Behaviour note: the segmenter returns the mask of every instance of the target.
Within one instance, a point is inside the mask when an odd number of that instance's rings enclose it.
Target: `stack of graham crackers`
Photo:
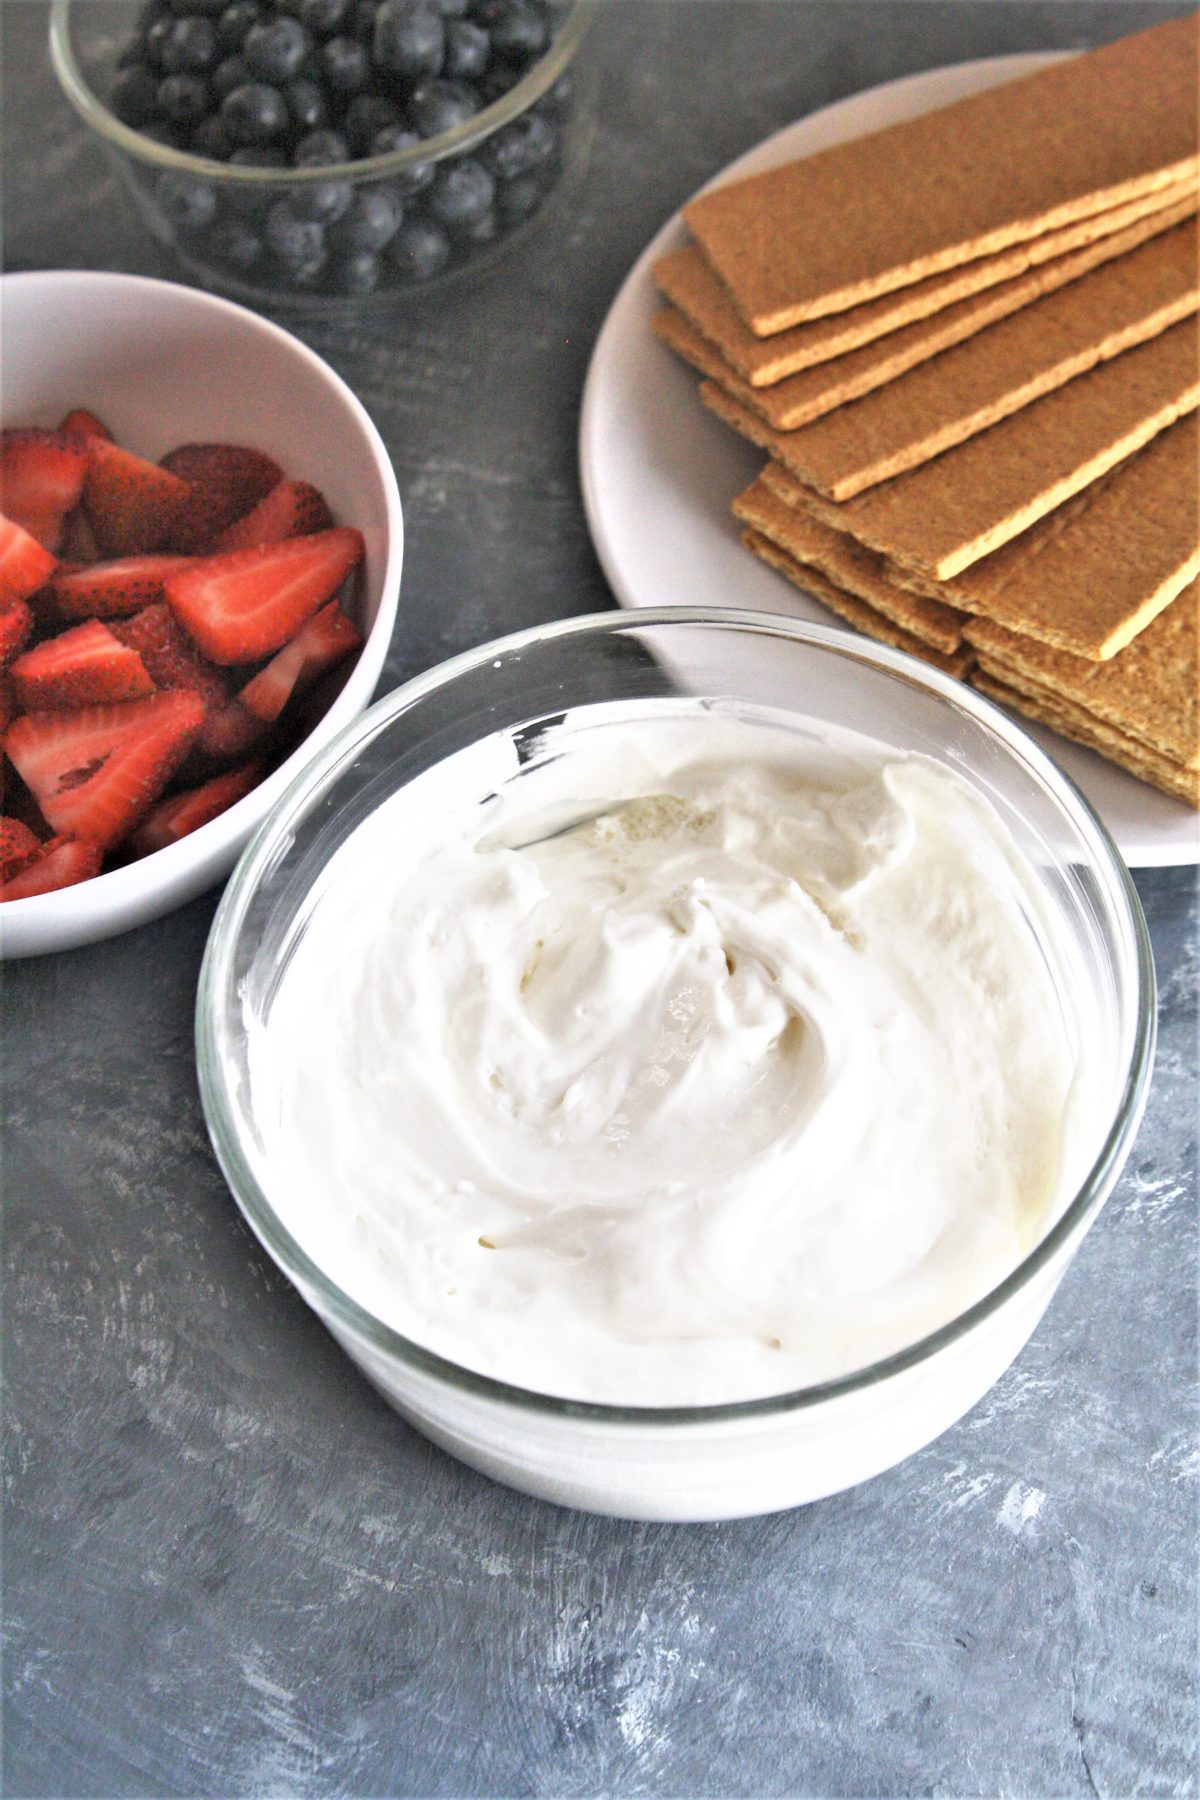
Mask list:
[[[701,195],[684,210],[692,241],[659,262],[654,276],[669,306],[654,317],[655,333],[701,373],[704,403],[771,456],[761,475],[733,504],[748,547],[855,627],[969,679],[995,699],[1078,740],[1167,792],[1200,804],[1200,730],[1197,716],[1200,544],[1196,411],[1200,398],[1197,230],[1197,16],[1170,22],[949,107]]]

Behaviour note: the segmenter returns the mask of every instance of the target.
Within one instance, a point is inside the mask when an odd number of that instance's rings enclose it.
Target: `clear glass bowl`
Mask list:
[[[600,0],[550,0],[555,32],[549,47],[509,90],[459,126],[408,149],[338,164],[274,170],[216,161],[155,140],[117,119],[106,100],[142,8],[140,0],[51,0],[50,59],[69,102],[98,137],[149,230],[199,282],[247,302],[314,316],[358,315],[364,307],[395,301],[484,266],[515,245],[565,197],[586,163],[594,118],[588,59],[579,57]],[[490,188],[491,202],[460,225],[447,224],[447,193],[470,167],[475,195]],[[270,246],[283,244],[272,211],[304,215],[308,227],[304,257],[282,262]],[[349,232],[348,217],[379,219],[381,199],[397,221],[394,235],[374,250],[353,247],[388,230],[386,222],[365,240]]]
[[[282,799],[236,868],[215,920],[200,980],[197,1017],[198,1075],[213,1145],[237,1202],[262,1243],[343,1346],[398,1410],[443,1447],[500,1480],[557,1502],[634,1518],[703,1519],[760,1513],[819,1497],[877,1473],[934,1438],[980,1398],[1024,1345],[1121,1170],[1143,1109],[1153,1055],[1155,1006],[1152,958],[1140,903],[1121,858],[1086,801],[1028,736],[980,695],[900,654],[841,632],[762,615],[677,608],[575,619],[496,642],[446,664],[383,699],[315,759]],[[865,733],[886,747],[938,757],[991,802],[1032,869],[1059,956],[1054,978],[1069,1028],[1091,1056],[1089,1095],[1065,1195],[1037,1245],[993,1292],[917,1344],[841,1379],[776,1397],[707,1407],[639,1407],[581,1403],[516,1388],[432,1354],[374,1317],[328,1277],[282,1222],[268,1144],[256,1114],[247,1024],[268,1022],[282,976],[303,932],[322,871],[351,834],[382,802],[432,765],[496,732],[526,735],[571,709],[662,701],[684,696],[720,699]]]

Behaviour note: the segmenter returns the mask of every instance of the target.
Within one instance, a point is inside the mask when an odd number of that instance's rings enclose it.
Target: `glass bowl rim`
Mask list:
[[[429,138],[409,149],[333,164],[275,169],[238,165],[201,157],[156,142],[120,120],[88,84],[77,59],[71,37],[72,7],[84,11],[83,0],[50,0],[49,45],[52,65],[62,90],[80,117],[101,137],[138,161],[205,180],[276,190],[291,184],[341,180],[360,182],[398,177],[415,167],[467,151],[532,107],[555,83],[573,59],[603,0],[572,0],[560,31],[543,54],[508,92],[454,129]]]
[[[340,732],[292,781],[244,850],[219,902],[206,946],[196,994],[196,1052],[200,1095],[213,1149],[239,1210],[272,1259],[309,1302],[322,1320],[345,1328],[392,1361],[481,1399],[544,1415],[616,1426],[694,1425],[773,1418],[868,1390],[921,1365],[988,1320],[1023,1289],[1076,1237],[1081,1238],[1105,1200],[1141,1118],[1153,1063],[1157,1018],[1153,955],[1141,902],[1123,858],[1088,799],[1024,730],[977,690],[889,646],[835,628],[740,608],[669,606],[579,615],[512,633],[437,664],[381,698]],[[243,1154],[235,1107],[227,1103],[220,1044],[232,953],[246,906],[276,858],[276,845],[287,836],[292,818],[329,777],[348,767],[359,750],[409,707],[484,664],[546,642],[573,636],[590,639],[648,626],[678,625],[727,627],[791,638],[881,670],[947,701],[990,730],[1056,800],[1089,847],[1105,881],[1106,909],[1133,942],[1133,963],[1124,970],[1124,985],[1136,982],[1137,1009],[1125,1083],[1111,1123],[1090,1169],[1054,1224],[1005,1278],[964,1311],[915,1342],[844,1376],[778,1394],[711,1404],[645,1406],[574,1399],[530,1389],[463,1366],[385,1324],[331,1280],[283,1225]]]

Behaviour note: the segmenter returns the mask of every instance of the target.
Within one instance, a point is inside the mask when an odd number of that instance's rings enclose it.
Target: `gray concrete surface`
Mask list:
[[[641,1527],[569,1514],[504,1491],[450,1461],[403,1426],[355,1373],[242,1226],[208,1149],[194,1078],[190,1014],[213,897],[123,939],[3,972],[3,1068],[5,1444],[3,1574],[5,1795],[1189,1795],[1196,1792],[1196,931],[1193,875],[1165,870],[1139,876],[1160,970],[1163,1035],[1148,1115],[1125,1176],[1026,1352],[979,1408],[925,1452],[860,1489],[789,1515],[716,1527]],[[490,282],[417,305],[388,329],[305,331],[373,411],[396,462],[410,530],[404,596],[385,686],[502,630],[611,603],[586,535],[573,447],[588,350],[622,275],[656,225],[707,175],[770,131],[820,104],[891,76],[984,53],[1097,42],[1178,8],[1123,4],[615,0],[596,40],[604,71],[591,175],[574,212]],[[167,271],[55,88],[44,56],[42,0],[0,0],[5,53],[4,265]]]

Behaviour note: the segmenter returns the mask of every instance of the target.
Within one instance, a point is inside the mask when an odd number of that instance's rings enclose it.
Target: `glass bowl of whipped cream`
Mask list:
[[[347,728],[294,782],[241,859],[213,925],[198,997],[198,1075],[215,1152],[248,1225],[346,1351],[412,1426],[496,1480],[561,1504],[637,1519],[702,1520],[764,1513],[822,1497],[879,1473],[932,1440],[978,1401],[1024,1346],[1121,1171],[1144,1105],[1154,1045],[1154,979],[1145,922],[1121,857],[1083,798],[1028,736],[979,695],[898,653],[844,633],[754,614],[675,608],[568,620],[487,645],[408,683]]]

